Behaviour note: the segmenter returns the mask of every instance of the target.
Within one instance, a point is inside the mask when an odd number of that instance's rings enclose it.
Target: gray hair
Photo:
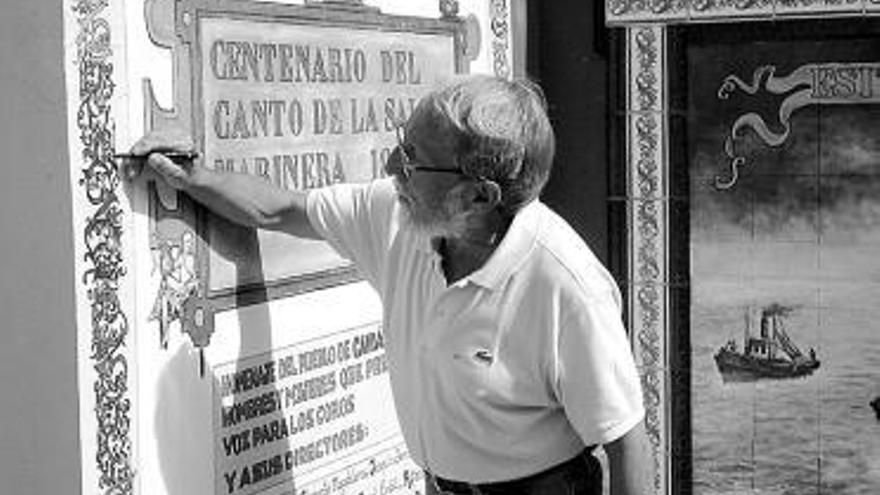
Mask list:
[[[456,158],[461,169],[471,177],[493,181],[499,185],[502,193],[501,208],[504,213],[513,215],[524,205],[537,198],[549,178],[555,150],[555,137],[546,112],[546,100],[539,86],[526,79],[510,80],[484,75],[472,75],[455,78],[425,97],[439,115],[450,123],[457,140]]]

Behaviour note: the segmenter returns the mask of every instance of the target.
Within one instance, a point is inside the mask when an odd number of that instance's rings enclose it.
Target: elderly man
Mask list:
[[[307,192],[276,189],[266,181],[245,175],[216,173],[196,164],[179,165],[157,152],[146,160],[167,182],[235,222],[303,237],[323,239],[358,266],[383,300],[385,341],[398,418],[412,459],[425,470],[428,493],[557,495],[602,493],[602,470],[592,452],[600,444],[608,454],[612,495],[643,494],[651,492],[651,464],[642,422],[644,415],[639,379],[620,317],[620,296],[615,282],[576,233],[537,198],[550,173],[555,144],[540,89],[526,81],[510,81],[486,76],[455,77],[422,99],[405,125],[398,129],[398,144],[385,165],[389,177],[364,184],[343,184]],[[182,147],[160,135],[148,135],[132,148],[136,155]]]

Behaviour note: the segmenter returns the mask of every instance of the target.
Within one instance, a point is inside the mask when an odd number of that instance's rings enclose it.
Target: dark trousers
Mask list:
[[[588,451],[584,451],[581,455],[539,473],[515,480],[484,484],[472,484],[436,478],[426,472],[426,495],[602,495],[602,470],[600,462]]]

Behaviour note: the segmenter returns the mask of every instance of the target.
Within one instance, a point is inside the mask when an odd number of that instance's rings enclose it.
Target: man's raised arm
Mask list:
[[[147,134],[132,147],[131,154],[139,156],[149,156],[144,163],[159,175],[173,188],[187,193],[210,210],[238,224],[287,233],[298,237],[316,239],[320,238],[308,219],[306,212],[306,202],[307,192],[286,190],[275,186],[263,179],[245,174],[218,173],[190,160],[176,162],[161,153],[173,151],[192,151],[192,144],[188,136],[173,131]]]

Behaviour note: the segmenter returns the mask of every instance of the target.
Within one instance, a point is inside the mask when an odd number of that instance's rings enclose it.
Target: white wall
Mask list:
[[[3,151],[3,175],[0,185],[0,320],[0,493],[17,495],[73,493],[80,480],[78,436],[75,305],[74,300],[74,266],[70,179],[68,172],[66,112],[64,86],[63,25],[62,0],[6,0],[0,18],[0,94],[0,147]]]

